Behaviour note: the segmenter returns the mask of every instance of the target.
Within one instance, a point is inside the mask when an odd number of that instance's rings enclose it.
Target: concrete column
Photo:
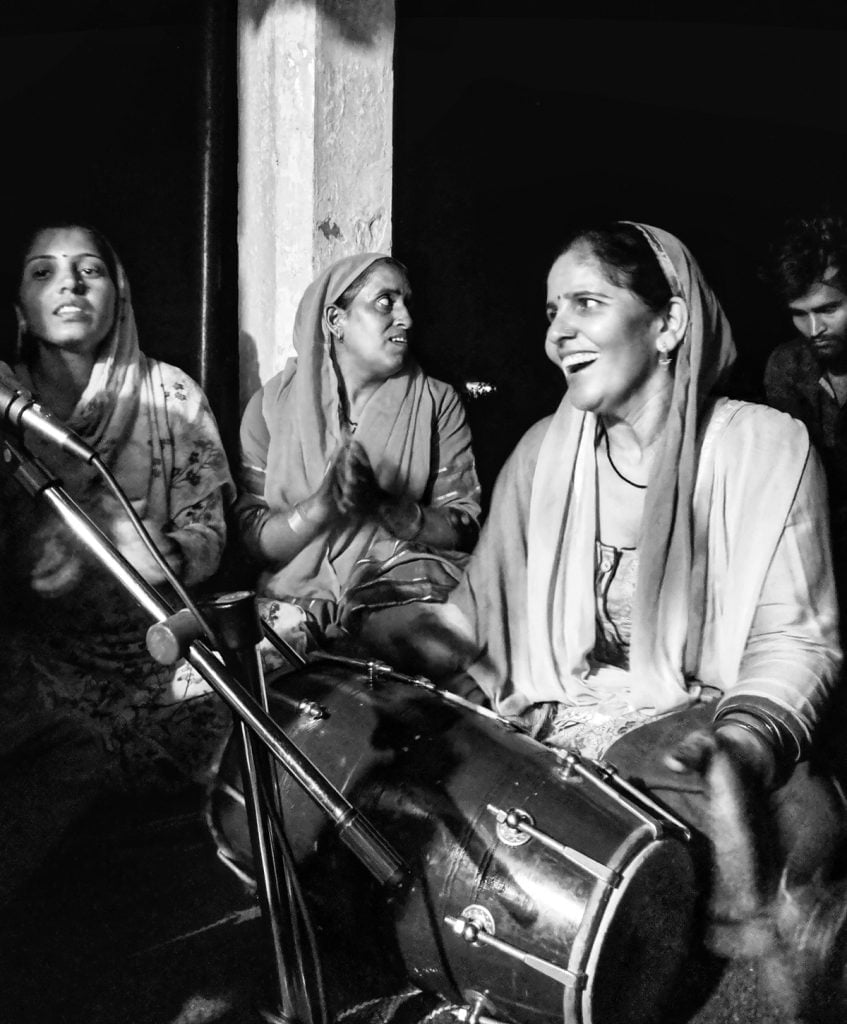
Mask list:
[[[290,351],[295,310],[305,287],[322,268],[343,255],[369,250],[390,251],[391,226],[394,0],[239,0],[239,267],[240,387],[242,407],[253,391],[281,368]]]

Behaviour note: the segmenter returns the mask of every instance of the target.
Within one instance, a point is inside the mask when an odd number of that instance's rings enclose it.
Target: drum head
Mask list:
[[[655,1024],[672,999],[674,987],[691,947],[690,938],[696,892],[693,867],[689,852],[679,841],[660,841],[650,845],[627,869],[628,883],[611,900],[603,920],[612,922],[607,930],[598,934],[587,971],[591,980],[582,1017],[568,1014],[566,995],[565,1024],[572,1020],[584,1020],[586,1024]]]

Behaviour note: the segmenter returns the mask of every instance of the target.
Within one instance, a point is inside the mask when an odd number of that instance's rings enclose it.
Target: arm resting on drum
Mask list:
[[[777,761],[777,778],[788,775],[796,762],[807,756],[815,729],[830,698],[841,662],[837,625],[837,607],[828,546],[822,539],[827,536],[826,519],[821,513],[825,493],[822,472],[816,459],[809,459],[792,508],[765,579],[741,663],[737,685],[729,689],[716,708],[715,721],[719,724],[734,719],[740,730],[770,746]]]

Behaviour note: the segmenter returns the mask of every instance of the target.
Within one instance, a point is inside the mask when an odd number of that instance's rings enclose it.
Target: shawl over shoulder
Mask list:
[[[115,322],[99,350],[87,384],[66,424],[99,454],[152,534],[174,544],[181,556],[183,580],[190,585],[205,580],[217,570],[225,541],[225,506],[234,499],[234,487],[214,416],[200,387],[181,369],[145,356],[140,350],[129,285],[120,261],[115,258],[117,302]],[[95,469],[53,446],[33,444],[33,452],[60,478],[70,495],[115,542],[136,537],[128,519]],[[39,508],[34,514],[16,493],[10,499],[24,519],[17,528],[26,539],[17,549],[19,569],[28,576],[28,566],[49,555],[54,559],[79,560],[78,544],[55,515]],[[17,375],[35,392],[27,364],[16,365]]]
[[[326,270],[308,287],[299,306],[294,327],[295,357],[250,400],[241,425],[241,489],[272,510],[285,510],[315,493],[336,450],[348,437],[340,415],[339,381],[332,353],[332,341],[323,319],[324,307],[336,300],[353,281],[384,255],[371,253],[343,258]],[[359,420],[355,436],[366,452],[379,486],[391,495],[463,512],[474,522],[480,517],[479,488],[464,411],[453,387],[426,375],[412,359],[398,373],[384,381],[369,399]],[[258,583],[261,595],[297,601],[326,625],[353,609],[341,607],[351,580],[381,566],[392,566],[403,560],[409,545],[394,538],[374,517],[322,532],[289,562],[265,565]],[[426,552],[400,589],[398,601],[441,599],[457,580],[465,557],[457,552]],[[409,576],[408,569],[400,569],[400,577]]]
[[[513,715],[538,702],[590,703],[611,689],[619,690],[640,706],[666,711],[694,700],[700,683],[722,690],[728,703],[745,694],[766,699],[784,709],[795,732],[807,741],[840,665],[835,596],[826,537],[825,487],[819,461],[800,422],[766,407],[719,399],[709,414],[698,461],[693,516],[693,563],[678,610],[687,609],[687,642],[677,666],[677,689],[667,697],[654,686],[656,678],[608,668],[590,673],[586,657],[594,645],[593,574],[575,580],[569,569],[579,562],[573,549],[548,552],[549,560],[558,566],[562,590],[575,590],[572,599],[558,599],[588,612],[568,630],[551,628],[542,658],[530,628],[531,615],[545,614],[528,578],[529,549],[538,541],[530,533],[530,508],[539,452],[552,427],[552,417],[538,423],[524,436],[500,474],[488,520],[463,580],[449,601],[461,612],[468,632],[478,638],[479,658],[468,670],[501,711]],[[559,666],[555,674],[540,676],[537,666],[545,659]],[[576,637],[576,653],[566,645],[569,637]]]
[[[518,714],[534,703],[554,701],[573,706],[595,704],[616,693],[645,713],[660,714],[696,700],[702,683],[723,690],[727,703],[746,695],[767,700],[804,748],[836,676],[841,657],[836,625],[836,603],[829,554],[825,485],[804,426],[773,409],[709,397],[735,357],[731,331],[718,302],[688,250],[668,232],[639,224],[676,294],[685,299],[690,321],[677,353],[669,416],[646,494],[628,671],[589,661],[594,647],[594,545],[596,537],[596,417],[574,408],[566,394],[554,416],[531,428],[503,469],[494,494],[491,514],[467,572],[445,612],[459,649],[479,652],[468,670],[502,713]]]

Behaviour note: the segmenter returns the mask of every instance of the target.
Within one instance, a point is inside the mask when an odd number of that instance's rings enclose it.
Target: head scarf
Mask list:
[[[321,484],[336,448],[350,436],[340,413],[340,383],[324,312],[362,274],[378,261],[391,258],[379,252],[344,257],[322,272],[307,288],[295,314],[293,359],[263,390],[262,411],[270,439],[265,470],[265,499],[271,508],[289,507],[313,494]],[[355,436],[366,452],[379,486],[393,495],[420,501],[429,483],[435,407],[424,373],[409,357],[400,371],[384,381],[369,399],[359,419]],[[337,601],[357,559],[373,549],[374,540],[388,540],[388,535],[373,522],[348,524],[330,538],[321,533],[293,561],[272,571],[260,584],[264,592],[279,597],[310,595],[318,599]]]
[[[596,510],[594,441],[596,434],[596,416],[574,408],[566,394],[541,447],[534,477],[530,511],[528,569],[527,576],[533,686],[560,689],[576,703],[594,699],[609,686],[625,686],[634,706],[662,711],[679,704],[686,689],[683,670],[692,556],[692,505],[697,468],[697,449],[700,417],[714,387],[734,362],[735,348],[729,325],[716,297],[687,248],[669,232],[636,223],[656,256],[673,294],[686,302],[689,320],[684,336],[678,347],[670,408],[645,499],[644,528],[639,553],[639,575],[635,595],[629,672],[624,682],[614,668],[589,676],[587,659],[594,644],[593,586]],[[546,554],[551,550],[559,552],[552,565]]]
[[[634,224],[647,239],[669,283],[673,295],[684,299],[690,317],[682,343],[678,346],[671,403],[662,444],[646,496],[644,516],[645,529],[639,564],[639,578],[634,609],[632,665],[636,675],[656,670],[663,680],[678,680],[688,621],[687,599],[692,562],[692,508],[698,461],[697,452],[701,417],[717,385],[726,377],[735,360],[736,351],[731,329],[718,300],[688,249],[670,233],[648,225]]]
[[[147,357],[140,350],[129,284],[122,264],[109,246],[115,277],[115,322],[99,348],[86,386],[66,424],[97,452],[148,527],[171,528],[176,517],[220,489],[229,502],[235,493],[215,422],[201,389],[180,369]],[[126,517],[94,468],[62,450],[33,442],[32,450],[58,476],[69,493],[100,526],[111,533]],[[44,522],[34,543],[55,543],[64,530],[51,516]],[[207,577],[217,566],[218,551],[214,566],[186,565],[186,579]],[[34,389],[27,364],[19,363],[15,370],[23,382]],[[19,358],[25,358],[23,338],[19,337]]]
[[[554,417],[532,429],[505,468],[494,497],[490,519],[454,602],[469,619],[484,652],[470,670],[505,713],[518,713],[531,703],[558,701],[570,704],[593,704],[616,692],[637,708],[664,711],[686,700],[685,658],[692,563],[692,506],[697,470],[699,431],[712,391],[734,361],[735,350],[730,328],[717,299],[685,246],[671,234],[639,223],[674,293],[685,301],[690,319],[677,351],[670,409],[646,494],[633,621],[629,671],[588,663],[595,644],[596,416],[575,408],[566,393]],[[525,465],[538,452],[530,486]]]
[[[333,357],[332,338],[323,317],[326,307],[334,303],[355,280],[378,261],[392,258],[379,252],[343,257],[320,274],[306,289],[296,312],[293,340],[295,355],[267,393],[264,408],[271,434],[285,439],[267,468],[268,480],[274,480],[273,498],[289,505],[308,496],[319,486],[334,451],[348,435],[341,421],[339,379]],[[408,459],[412,438],[408,423],[417,420],[417,407],[422,399],[420,384],[423,375],[415,363],[409,360],[401,371],[385,381],[369,401],[358,425],[356,438],[366,449],[380,484],[392,493],[423,492],[429,468],[428,461]]]

